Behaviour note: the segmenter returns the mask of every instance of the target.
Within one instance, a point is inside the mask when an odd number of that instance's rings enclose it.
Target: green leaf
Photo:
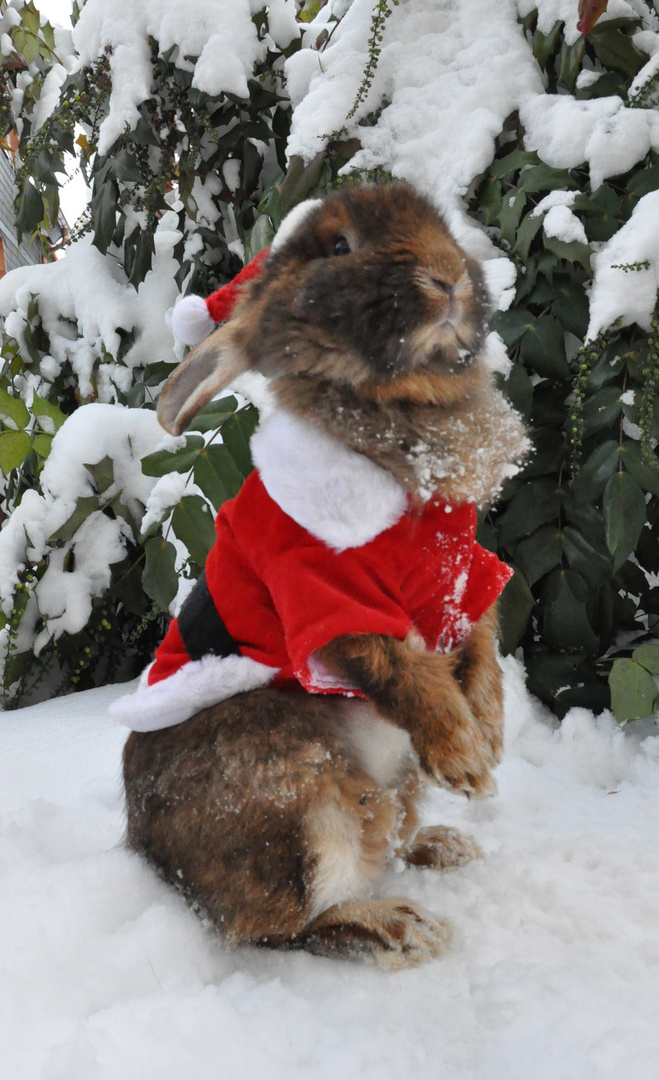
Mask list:
[[[605,30],[606,24],[603,24],[601,29],[591,31],[589,35],[589,41],[598,59],[606,69],[612,69],[632,78],[639,72],[646,62],[646,58],[635,48],[630,37],[618,30],[609,31]]]
[[[77,498],[75,509],[69,518],[53,533],[48,538],[47,543],[51,546],[59,546],[63,543],[71,540],[78,529],[91,514],[99,509],[99,499],[97,495]]]
[[[514,364],[507,378],[501,380],[499,387],[525,419],[530,419],[533,402],[533,385],[530,378],[522,364]]]
[[[558,294],[552,305],[552,313],[559,321],[563,327],[582,340],[585,336],[589,319],[589,307],[587,297],[581,288],[577,287],[573,280],[569,285],[559,287]]]
[[[530,479],[560,472],[566,453],[566,447],[565,440],[561,431],[549,426],[534,428],[533,433],[534,452],[520,474],[520,478],[524,480]]]
[[[23,24],[26,29],[31,35],[35,36],[39,33],[40,25],[40,21],[39,14],[27,4],[23,10]]]
[[[659,189],[659,164],[655,164],[647,168],[641,169],[633,173],[627,184],[627,190],[632,194],[639,198],[653,191]]]
[[[161,611],[167,611],[177,593],[179,582],[175,568],[176,558],[176,550],[173,544],[158,536],[148,540],[145,545],[145,565],[142,577],[142,586],[147,595],[156,603]]]
[[[529,537],[521,541],[516,548],[514,554],[514,560],[516,565],[522,572],[530,587],[561,563],[563,551],[563,539],[561,531],[554,525],[548,525],[540,528]]]
[[[587,377],[586,388],[587,394],[591,394],[617,379],[624,367],[627,359],[625,355],[620,353],[620,343],[616,341],[605,348]]]
[[[590,624],[586,611],[587,589],[582,579],[573,570],[556,570],[550,576],[543,592],[542,602],[543,620],[543,635],[549,647],[563,651],[577,651],[591,655],[596,655],[599,649],[599,641]]]
[[[45,215],[44,204],[41,194],[28,177],[24,184],[20,204],[20,208],[16,220],[16,227],[19,240],[22,236],[32,234],[41,224]]]
[[[258,423],[259,416],[258,411],[255,407],[250,405],[240,410],[232,416],[222,427],[222,436],[223,444],[227,447],[243,477],[247,477],[253,468],[249,445],[249,441]]]
[[[537,317],[521,340],[520,345],[520,353],[524,361],[541,376],[552,379],[567,380],[570,375],[570,368],[566,358],[564,340],[564,331],[557,319],[551,315]]]
[[[116,225],[116,215],[118,203],[118,190],[114,183],[107,179],[101,183],[100,193],[95,193],[91,208],[94,237],[93,243],[102,254],[106,254],[114,233]]]
[[[560,497],[555,480],[542,478],[527,483],[516,492],[505,511],[498,520],[500,545],[506,548],[516,540],[530,535],[540,526],[556,518],[560,505]]]
[[[513,190],[508,192],[503,196],[499,218],[502,239],[512,246],[515,240],[517,229],[527,201],[527,194],[522,190]]]
[[[244,479],[227,447],[223,445],[211,445],[199,454],[194,470],[194,479],[196,483],[217,511],[223,503],[237,495],[243,483]]]
[[[517,310],[494,313],[493,328],[502,338],[505,344],[509,347],[513,345],[528,331],[534,327],[535,317],[529,310]]]
[[[52,436],[44,433],[37,433],[32,440],[34,449],[37,454],[44,459],[48,457],[52,446]]]
[[[516,149],[499,159],[495,160],[488,171],[490,176],[494,179],[500,179],[514,172],[516,172],[526,165],[536,165],[540,163],[540,159],[535,151],[527,151],[518,146]]]
[[[583,409],[583,427],[584,437],[602,429],[611,427],[618,417],[621,411],[620,392],[619,388],[615,386],[607,386],[586,400]]]
[[[188,435],[186,439],[185,446],[175,451],[161,450],[145,456],[141,461],[142,471],[146,476],[160,477],[174,471],[182,473],[191,469],[195,464],[201,451],[204,447],[204,438],[199,435]]]
[[[572,178],[568,170],[553,168],[543,163],[523,170],[518,181],[519,188],[529,193],[535,193],[567,188],[576,188],[577,184]]]
[[[193,430],[203,432],[212,431],[220,428],[230,415],[237,411],[238,405],[237,399],[231,395],[211,402],[194,418],[192,424]]]
[[[498,179],[494,179],[489,177],[479,194],[478,203],[479,212],[483,213],[485,224],[489,226],[496,224],[501,209],[503,190],[501,183]]]
[[[143,146],[159,146],[160,142],[154,130],[144,117],[140,116],[137,125],[130,134],[130,139],[137,144]]]
[[[647,520],[646,505],[642,489],[634,478],[627,472],[619,471],[610,478],[604,491],[603,508],[606,540],[609,550],[614,557],[614,572],[618,571],[635,549],[641,532]]]
[[[245,254],[246,260],[254,258],[260,251],[270,246],[274,237],[274,228],[269,218],[265,215],[260,215],[251,230],[247,239],[245,249]]]
[[[193,560],[200,566],[204,565],[209,551],[215,540],[215,532],[213,516],[207,502],[200,495],[189,495],[183,497],[174,510],[172,517],[172,526],[177,538],[184,543]]]
[[[632,658],[654,675],[659,675],[659,643],[648,643],[640,646],[635,649],[632,654]]]
[[[114,464],[112,459],[107,455],[97,463],[83,463],[85,468],[93,477],[98,494],[103,495],[114,482]]]
[[[535,601],[530,589],[522,574],[516,571],[514,576],[509,580],[504,589],[498,604],[498,610],[500,630],[499,634],[502,653],[506,655],[513,653],[524,636]]]
[[[545,248],[556,256],[559,260],[565,260],[571,263],[579,263],[590,275],[591,271],[591,250],[588,245],[578,241],[565,242],[553,237],[545,236],[544,241]]]
[[[533,35],[532,42],[533,54],[542,69],[544,70],[548,61],[556,49],[559,36],[562,25],[561,21],[556,21],[550,31],[546,34],[541,31],[536,29]]]
[[[594,683],[597,677],[591,664],[586,660],[581,652],[573,653],[541,652],[536,654],[529,652],[527,660],[527,670],[528,684],[530,691],[552,706],[558,712],[563,714],[566,710],[557,708],[557,697],[568,689]]]
[[[614,659],[609,679],[611,694],[611,708],[618,722],[644,718],[652,713],[657,695],[657,690],[651,674],[633,659]]]
[[[151,268],[153,256],[155,251],[154,237],[151,231],[147,229],[140,229],[133,232],[124,245],[125,268],[130,284],[137,288],[144,279]]]
[[[651,465],[643,461],[639,445],[630,440],[626,440],[622,446],[621,451],[626,470],[630,473],[644,490],[659,496],[659,463]]]
[[[558,81],[564,84],[571,92],[574,88],[577,76],[578,76],[585,49],[585,39],[581,35],[573,44],[569,45],[564,41],[561,46],[558,63]]]
[[[128,612],[141,618],[145,615],[151,606],[150,601],[143,588],[142,579],[144,569],[141,558],[131,564],[127,558],[121,563],[115,563],[112,567],[112,588],[117,598]]]
[[[0,468],[6,477],[12,469],[20,467],[32,449],[32,444],[29,434],[24,431],[5,431],[0,434]]]
[[[517,238],[514,246],[514,250],[524,262],[528,261],[531,243],[541,228],[543,220],[543,214],[534,215],[532,210],[524,218],[517,232]]]
[[[65,421],[67,417],[55,402],[50,401],[35,394],[32,401],[31,410],[43,431],[48,435],[53,435],[58,431]]]
[[[618,466],[619,462],[620,448],[618,442],[612,440],[608,440],[599,446],[594,451],[572,480],[571,489],[576,505],[595,500],[600,496],[608,480]]]
[[[583,535],[580,531],[568,525],[563,529],[563,553],[571,569],[575,570],[591,589],[597,589],[603,581],[610,577],[612,570],[611,559],[596,549]]]
[[[28,425],[30,417],[27,409],[21,398],[9,394],[6,389],[0,387],[0,418],[6,425],[9,421],[11,426],[15,425],[16,429],[23,429]]]
[[[137,160],[127,149],[122,149],[113,160],[111,166],[111,170],[114,176],[125,182],[143,184],[145,179],[139,167]]]

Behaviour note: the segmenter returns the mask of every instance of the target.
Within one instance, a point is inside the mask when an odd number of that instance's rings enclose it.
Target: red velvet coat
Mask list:
[[[309,446],[300,421],[274,419],[263,427],[267,438],[255,436],[252,447],[257,466],[236,498],[222,506],[216,520],[216,541],[205,564],[208,593],[233,645],[233,655],[213,655],[211,619],[206,632],[201,615],[194,628],[197,640],[208,641],[208,655],[192,659],[185,648],[177,619],[172,622],[137,695],[132,695],[134,708],[120,718],[139,731],[178,722],[197,710],[238,691],[271,682],[279,686],[299,685],[312,693],[360,693],[325,671],[313,654],[320,647],[343,634],[376,633],[403,639],[413,629],[422,636],[429,650],[449,651],[459,644],[499,595],[513,571],[475,541],[476,511],[472,503],[450,506],[436,497],[416,512],[397,483],[379,467],[314,431]],[[328,452],[332,462],[318,501],[314,485],[305,488],[305,466],[316,477]],[[339,534],[336,529],[337,508],[333,501],[339,500],[346,519]],[[301,475],[300,485],[282,483],[288,470]],[[312,459],[320,444],[320,460]]]

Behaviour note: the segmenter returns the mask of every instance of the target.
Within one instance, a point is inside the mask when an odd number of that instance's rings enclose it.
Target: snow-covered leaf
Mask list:
[[[111,487],[115,480],[113,459],[109,455],[105,455],[101,460],[95,463],[84,463],[84,468],[90,473],[93,478],[95,486],[99,495],[103,494]]]
[[[202,436],[193,434],[186,437],[184,446],[174,451],[160,450],[148,455],[142,459],[142,470],[146,476],[161,477],[172,471],[183,473],[191,469],[195,464],[204,445],[204,440]]]
[[[99,509],[99,496],[93,496],[82,496],[77,499],[76,506],[73,512],[66,522],[48,537],[47,543],[51,546],[59,546],[63,543],[71,540],[84,521],[94,512]]]
[[[10,426],[20,429],[27,427],[30,418],[29,413],[24,403],[20,397],[9,394],[7,390],[0,387],[0,419],[5,423],[9,422]]]
[[[61,427],[67,418],[56,403],[34,393],[30,409],[38,421],[39,425],[46,434],[54,435]]]

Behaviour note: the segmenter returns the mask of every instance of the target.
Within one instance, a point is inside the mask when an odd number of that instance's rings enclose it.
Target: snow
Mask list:
[[[38,295],[39,313],[50,343],[50,360],[39,372],[48,383],[67,362],[73,369],[83,400],[97,395],[102,402],[111,402],[117,399],[116,385],[133,384],[130,369],[151,363],[154,359],[174,361],[172,336],[165,325],[163,316],[179,294],[173,278],[177,268],[172,250],[181,236],[173,226],[177,219],[172,211],[163,217],[156,233],[153,267],[137,291],[128,284],[114,259],[102,256],[87,237],[68,247],[66,258],[53,263],[19,268],[0,280],[0,316],[5,316],[5,330],[21,343],[32,295]],[[121,346],[120,329],[134,333],[135,341],[119,364],[113,361]],[[23,357],[30,357],[29,349],[23,348]],[[77,324],[78,334],[74,333],[72,323]]]
[[[587,337],[592,338],[618,318],[626,325],[636,322],[646,330],[650,329],[659,287],[659,192],[654,191],[640,199],[629,220],[593,257],[594,276],[590,294],[590,320]],[[630,264],[639,264],[636,269],[630,269]]]
[[[573,709],[559,730],[553,728],[523,688],[519,663],[505,660],[507,713],[506,754],[498,771],[499,795],[484,802],[468,802],[436,789],[428,800],[427,817],[473,833],[486,851],[485,859],[441,876],[422,870],[390,871],[383,882],[383,895],[406,895],[454,924],[454,943],[444,958],[394,975],[352,963],[243,947],[230,953],[217,935],[125,847],[119,761],[125,733],[108,721],[107,707],[123,688],[110,687],[4,714],[0,728],[0,853],[4,885],[0,898],[0,947],[2,951],[0,1030],[4,1072],[14,1080],[214,1080],[225,1076],[235,1080],[500,1080],[652,1080],[659,1050],[659,936],[655,907],[659,889],[659,739],[656,734],[619,729],[612,719]]]
[[[68,418],[55,437],[41,475],[41,493],[29,489],[0,532],[0,602],[6,615],[11,609],[19,572],[28,565],[46,560],[48,565],[39,582],[31,586],[28,611],[18,643],[19,650],[33,647],[37,655],[48,641],[64,632],[76,633],[88,622],[93,600],[109,587],[112,565],[125,558],[127,537],[133,539],[130,526],[120,514],[113,520],[97,508],[84,520],[72,539],[51,550],[49,539],[69,520],[79,500],[94,495],[92,477],[84,463],[95,465],[108,456],[112,461],[114,481],[103,494],[103,505],[115,496],[129,508],[137,525],[156,481],[142,473],[141,458],[159,449],[175,447],[179,441],[163,433],[154,411],[97,403],[80,407]],[[48,623],[32,643],[30,636],[38,612]],[[72,548],[76,556],[74,569],[65,564]],[[0,634],[3,656],[6,637],[5,629]]]
[[[242,97],[248,97],[247,80],[252,77],[253,65],[266,56],[266,45],[258,40],[256,29],[251,20],[252,6],[248,0],[198,0],[187,7],[182,18],[179,0],[133,0],[128,11],[121,5],[109,4],[104,0],[87,0],[74,31],[74,41],[79,57],[79,68],[92,63],[109,47],[113,50],[110,61],[113,86],[109,113],[100,127],[98,152],[105,155],[127,125],[133,129],[139,117],[139,105],[149,97],[152,75],[148,36],[159,42],[161,55],[176,45],[178,51],[177,65],[194,71],[193,86],[211,95],[227,92]],[[292,40],[290,21],[291,8],[280,1],[274,5],[275,15],[270,33],[281,35],[285,45]]]
[[[459,241],[475,256],[488,260],[498,255],[488,237],[467,218],[462,199],[472,180],[488,166],[505,119],[519,110],[528,149],[537,149],[544,163],[562,169],[588,163],[593,190],[606,178],[629,170],[651,150],[659,150],[659,111],[626,107],[618,96],[578,101],[567,94],[547,94],[542,75],[517,19],[538,8],[538,27],[547,34],[558,19],[565,22],[567,44],[577,40],[577,0],[465,0],[458,5],[449,0],[403,0],[387,19],[379,62],[371,89],[353,120],[347,121],[366,62],[372,5],[370,0],[353,0],[326,49],[318,53],[306,48],[289,58],[285,67],[295,107],[288,151],[310,161],[323,147],[329,134],[346,126],[347,135],[360,138],[362,147],[345,170],[381,168],[412,181],[439,206]],[[643,1],[610,0],[604,19],[640,14],[643,28],[634,38],[637,47],[652,56],[633,84],[638,89],[657,69],[658,18]],[[550,235],[583,239],[578,222],[563,211],[549,217]],[[384,99],[388,102],[374,126],[357,126]],[[310,41],[322,24],[319,17],[307,31]]]

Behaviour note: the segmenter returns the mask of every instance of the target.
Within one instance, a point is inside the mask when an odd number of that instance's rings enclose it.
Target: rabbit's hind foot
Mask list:
[[[396,970],[417,965],[442,955],[450,945],[451,929],[447,922],[438,920],[416,904],[404,898],[390,898],[337,905],[323,912],[299,939],[289,943],[318,955],[366,960],[384,969]]]
[[[401,854],[407,865],[440,871],[461,866],[474,859],[483,858],[483,851],[473,837],[460,833],[457,829],[446,826],[433,826],[420,829],[416,834],[410,847]]]

